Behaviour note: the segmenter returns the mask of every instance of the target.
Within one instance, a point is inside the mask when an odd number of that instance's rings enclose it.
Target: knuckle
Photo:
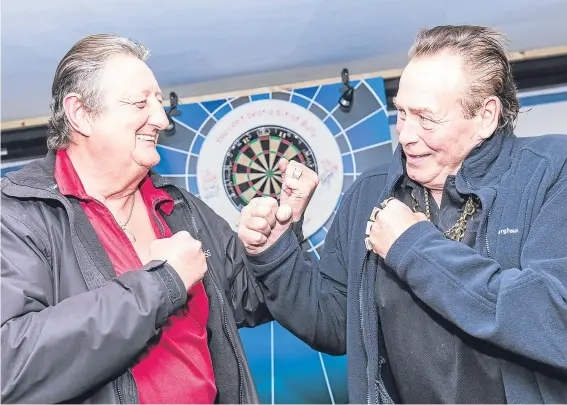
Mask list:
[[[250,225],[253,218],[251,217],[247,217],[249,218],[243,218],[240,223],[238,233],[239,231],[239,234],[245,235],[248,230],[250,229]]]
[[[287,179],[286,177],[285,184],[288,186],[292,185],[297,184],[298,180],[292,177],[288,177]]]
[[[185,242],[190,241],[192,238],[188,232],[186,231],[181,231],[177,233],[174,236],[176,239]]]
[[[187,245],[188,250],[192,252],[197,252],[201,249],[202,245],[202,243],[201,242],[197,240],[192,240],[194,241],[190,241]]]
[[[253,230],[257,229],[258,225],[258,222],[262,220],[262,218],[258,217],[252,217],[251,219],[250,217],[246,224],[248,229]]]
[[[260,217],[265,217],[269,216],[269,215],[271,211],[270,207],[265,205],[260,207],[259,206],[258,213]]]
[[[264,232],[267,230],[271,229],[270,225],[268,221],[264,219],[262,219],[261,222],[259,222],[258,226],[260,231]]]
[[[241,240],[242,240],[244,244],[248,244],[253,243],[253,239],[254,231],[249,228],[248,228],[242,233],[242,237]]]
[[[271,227],[269,222],[268,221],[264,221],[262,224],[262,229],[263,233],[269,232],[271,231]]]

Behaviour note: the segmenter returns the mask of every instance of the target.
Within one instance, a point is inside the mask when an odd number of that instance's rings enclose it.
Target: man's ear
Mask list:
[[[481,139],[485,140],[491,137],[498,127],[499,120],[500,114],[502,107],[501,102],[499,98],[495,96],[489,96],[485,101],[479,112],[480,123],[479,126],[479,135]]]
[[[73,131],[85,136],[90,136],[92,131],[91,118],[83,104],[80,96],[76,93],[71,93],[65,96],[63,103],[66,117]]]

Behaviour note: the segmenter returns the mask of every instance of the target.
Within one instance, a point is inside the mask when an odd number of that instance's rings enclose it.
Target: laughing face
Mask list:
[[[101,102],[105,106],[102,112],[94,117],[91,122],[92,130],[92,135],[89,140],[90,148],[101,162],[108,162],[125,171],[140,170],[147,170],[159,163],[160,159],[156,146],[160,130],[165,129],[168,124],[168,120],[163,108],[161,91],[153,74],[147,65],[139,59],[128,56],[121,55],[111,57],[106,63],[100,77],[99,88],[103,98]]]
[[[486,138],[486,133],[483,129],[483,120],[478,116],[467,118],[461,104],[461,100],[467,87],[467,76],[462,68],[460,56],[445,53],[412,60],[405,69],[400,79],[399,89],[394,102],[398,110],[397,129],[399,140],[406,158],[406,168],[408,176],[415,181],[430,189],[442,190],[447,176],[456,173],[469,153]]]

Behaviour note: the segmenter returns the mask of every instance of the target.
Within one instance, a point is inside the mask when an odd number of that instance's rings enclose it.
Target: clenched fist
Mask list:
[[[239,237],[250,254],[258,254],[270,247],[289,227],[292,222],[296,222],[300,220],[319,182],[317,173],[297,161],[289,161],[282,157],[278,163],[279,170],[282,177],[282,184],[279,207],[276,199],[269,197],[259,197],[252,199],[248,205],[241,210],[241,217],[238,232]]]
[[[265,250],[275,242],[288,228],[293,219],[291,206],[286,205],[278,206],[277,200],[270,197],[258,197],[251,200],[249,204],[242,209],[238,231],[238,235],[247,250],[249,254],[256,254]]]
[[[195,239],[187,231],[179,231],[170,238],[158,239],[152,242],[149,250],[150,256],[150,260],[163,260],[173,267],[183,281],[187,291],[188,291],[203,278],[207,270],[206,258],[203,251],[201,242]]]
[[[279,162],[279,169],[281,173],[283,182],[280,197],[280,205],[287,205],[292,209],[293,223],[300,219],[308,205],[319,183],[319,178],[316,172],[310,169],[306,166],[296,161],[289,161],[282,157]]]
[[[380,257],[385,258],[391,247],[400,236],[415,223],[422,221],[427,221],[427,217],[422,213],[415,213],[406,205],[402,202],[394,198],[389,198],[384,202],[385,206],[375,215],[375,222],[371,225],[369,238],[373,249]]]

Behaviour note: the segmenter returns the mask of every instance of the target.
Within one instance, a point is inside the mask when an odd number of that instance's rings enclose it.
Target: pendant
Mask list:
[[[133,233],[126,229],[126,227],[121,227],[121,228],[129,240],[129,241],[133,243],[137,240],[136,239]]]

